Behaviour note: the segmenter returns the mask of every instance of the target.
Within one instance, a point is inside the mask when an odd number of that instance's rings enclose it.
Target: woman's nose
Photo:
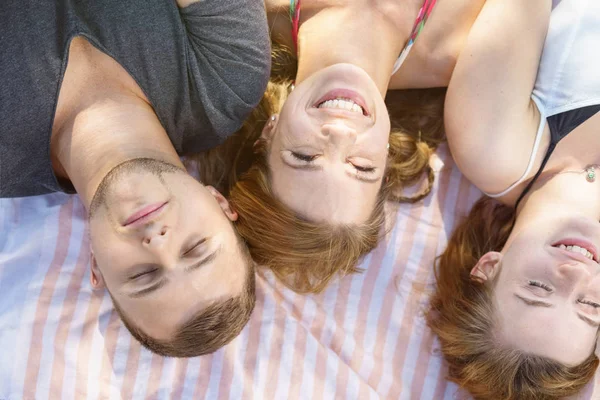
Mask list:
[[[355,129],[347,125],[341,121],[336,121],[336,122],[324,124],[322,127],[322,134],[330,139],[331,142],[335,144],[354,144],[357,137],[357,133]]]
[[[567,286],[571,290],[575,287],[584,286],[588,284],[588,283],[595,275],[587,264],[576,261],[560,264],[558,267],[558,273],[559,277]]]

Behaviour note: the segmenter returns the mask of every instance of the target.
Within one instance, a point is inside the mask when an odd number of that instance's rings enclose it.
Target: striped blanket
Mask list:
[[[445,370],[435,338],[427,328],[423,316],[433,285],[433,264],[435,256],[442,251],[458,218],[465,214],[480,194],[456,169],[446,149],[442,146],[433,161],[437,176],[433,192],[423,203],[388,207],[393,225],[379,247],[362,261],[364,272],[337,281],[319,296],[300,296],[286,289],[267,273],[261,273],[257,281],[257,305],[250,322],[236,340],[213,355],[191,359],[167,359],[151,354],[132,339],[113,310],[108,293],[92,291],[89,281],[89,246],[84,209],[77,197],[57,194],[29,198],[0,200],[0,400],[36,399],[425,399],[469,398],[445,378]],[[599,390],[594,396],[591,387],[579,397],[585,399],[600,398]]]

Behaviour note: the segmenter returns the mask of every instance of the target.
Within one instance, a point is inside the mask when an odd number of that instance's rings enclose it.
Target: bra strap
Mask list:
[[[294,49],[297,54],[298,51],[298,33],[299,29],[300,11],[300,6],[301,0],[290,0],[289,16],[292,24],[292,38],[294,46]]]
[[[423,5],[419,11],[413,27],[406,44],[395,63],[392,74],[393,75],[397,72],[404,62],[408,56],[417,38],[421,33],[435,5],[437,0],[425,0]]]
[[[504,196],[510,192],[525,180],[530,173],[533,167],[541,142],[543,136],[544,130],[546,123],[546,118],[545,114],[544,109],[541,104],[538,103],[538,99],[534,96],[531,96],[534,102],[540,113],[540,122],[534,143],[534,144],[527,167],[525,171],[519,179],[502,192],[492,194],[483,192],[486,196],[493,198],[498,198]]]
[[[536,174],[533,178],[528,184],[523,191],[515,203],[514,210],[517,210],[520,203],[526,195],[531,189],[543,171],[545,166],[549,160],[556,146],[554,143],[549,146],[548,151],[539,169]]]

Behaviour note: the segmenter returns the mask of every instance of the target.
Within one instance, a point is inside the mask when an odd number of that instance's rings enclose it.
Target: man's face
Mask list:
[[[163,340],[170,339],[184,322],[214,302],[237,296],[241,293],[246,274],[246,266],[231,222],[237,218],[237,214],[231,211],[227,202],[215,189],[202,185],[184,171],[174,166],[155,160],[139,159],[126,162],[113,169],[104,179],[95,195],[90,208],[90,232],[93,255],[92,270],[92,282],[99,286],[105,285],[122,311],[135,326],[156,339]]]

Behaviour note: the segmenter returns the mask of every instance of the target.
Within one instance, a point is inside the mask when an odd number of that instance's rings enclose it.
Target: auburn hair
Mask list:
[[[239,218],[235,227],[245,240],[256,263],[270,269],[286,286],[299,293],[317,293],[323,290],[333,278],[358,271],[357,262],[377,245],[385,225],[385,201],[414,202],[421,200],[431,191],[434,175],[429,163],[432,152],[443,139],[443,111],[444,89],[408,90],[389,94],[386,99],[392,126],[390,136],[387,168],[375,207],[367,221],[361,224],[337,224],[310,221],[292,210],[276,198],[271,189],[270,171],[267,161],[268,147],[259,137],[271,115],[279,113],[291,90],[297,64],[295,59],[287,49],[274,44],[272,55],[273,64],[272,75],[263,98],[239,131],[218,148],[194,157],[198,165],[200,179],[204,182],[211,182],[228,197]],[[403,189],[424,182],[422,190],[415,196],[403,196]]]
[[[430,301],[430,308],[427,315],[428,325],[439,338],[441,350],[449,369],[449,379],[468,390],[478,400],[546,400],[557,399],[577,393],[592,379],[599,362],[594,353],[580,365],[570,367],[544,357],[534,355],[521,350],[508,348],[499,344],[494,335],[495,313],[492,298],[492,286],[471,278],[470,272],[482,256],[489,251],[502,251],[512,229],[514,214],[513,209],[487,197],[483,197],[475,204],[467,218],[463,220],[453,233],[446,249],[436,262],[436,290]]]

